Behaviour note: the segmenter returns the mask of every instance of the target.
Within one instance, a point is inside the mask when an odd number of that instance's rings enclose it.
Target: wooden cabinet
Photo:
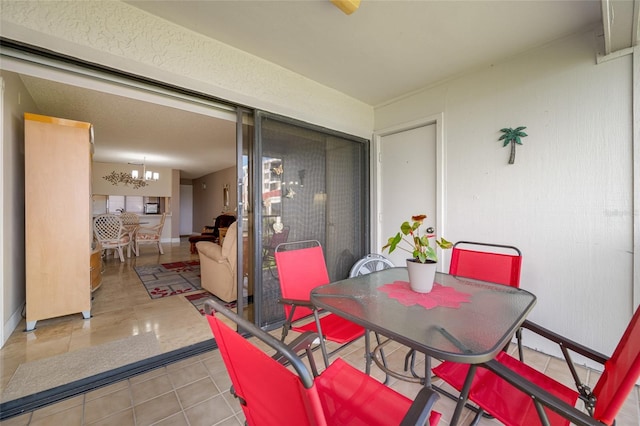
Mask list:
[[[91,300],[91,283],[90,264],[92,233],[91,212],[91,158],[92,154],[91,125],[87,123],[25,113],[25,219],[26,311],[27,331],[34,329],[38,320],[79,313],[85,318],[90,318]]]
[[[102,283],[102,247],[99,243],[92,251],[90,259],[91,293],[92,292],[98,289]]]

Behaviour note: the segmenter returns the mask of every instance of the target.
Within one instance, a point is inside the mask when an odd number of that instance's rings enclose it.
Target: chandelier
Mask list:
[[[144,157],[142,165],[143,167],[142,175],[140,176],[137,169],[133,169],[131,173],[132,179],[137,180],[151,181],[155,181],[159,180],[159,172],[155,172],[146,169],[146,157]]]

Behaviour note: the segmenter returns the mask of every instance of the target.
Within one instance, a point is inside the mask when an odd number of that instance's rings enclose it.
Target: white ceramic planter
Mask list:
[[[421,293],[428,293],[432,290],[435,278],[437,263],[433,262],[424,263],[415,262],[411,259],[407,259],[407,264],[410,286],[413,291]]]

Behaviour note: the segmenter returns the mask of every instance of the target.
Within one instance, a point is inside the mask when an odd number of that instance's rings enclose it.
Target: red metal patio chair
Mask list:
[[[459,241],[453,245],[449,274],[452,275],[500,284],[518,288],[520,283],[522,256],[521,252],[516,246],[466,241]],[[522,339],[520,328],[516,333],[519,356],[521,361],[523,360]]]
[[[330,283],[322,248],[318,240],[306,240],[279,244],[275,250],[275,257],[282,296],[281,302],[284,306],[286,318],[283,328],[281,340],[284,342],[289,330],[293,330],[302,333],[309,331],[314,332],[321,336],[320,345],[325,365],[329,366],[329,356],[365,335],[365,329],[359,325],[331,313],[320,316],[318,311],[310,301],[310,293],[313,288]],[[328,354],[324,339],[337,343],[342,346]],[[367,363],[367,373],[370,368]]]
[[[437,425],[441,414],[430,410],[439,396],[431,389],[423,388],[413,402],[338,358],[318,377],[310,348],[311,341],[318,336],[313,333],[302,334],[296,341],[293,349],[215,301],[209,300],[204,304],[208,320],[232,383],[231,393],[239,400],[248,425],[382,425],[424,425],[428,421],[430,425]],[[238,325],[239,329],[267,344],[275,353],[272,358],[254,344],[255,339],[246,339],[217,317],[223,315]],[[302,350],[306,350],[313,374],[296,354]]]
[[[575,383],[576,389],[569,388],[502,351],[496,359],[486,364],[487,369],[478,368],[471,384],[469,398],[487,412],[506,425],[530,425],[547,424],[555,426],[574,424],[587,425],[612,425],[619,411],[640,377],[640,309],[637,309],[611,357],[606,356],[526,320],[523,327],[559,345]],[[592,390],[580,380],[570,355],[571,351],[604,365],[604,371]],[[439,374],[442,379],[465,392],[465,384],[458,382],[458,373],[451,377]],[[583,401],[588,414],[575,407],[578,398]]]
[[[501,284],[518,288],[519,287],[522,256],[520,250],[513,246],[488,243],[465,241],[458,241],[453,245],[449,274],[462,277]],[[433,374],[440,377],[445,376],[457,383],[463,383],[469,369],[468,365],[445,361],[433,369]],[[519,358],[523,361],[522,338],[522,331],[518,328],[516,336]],[[453,399],[457,399],[458,397],[438,387],[440,392]],[[476,407],[468,407],[475,411]]]
[[[452,275],[507,285],[514,287],[519,287],[522,256],[520,250],[513,246],[478,242],[464,241],[458,241],[453,246],[449,272]],[[508,252],[500,252],[496,250],[503,250]]]
[[[453,245],[449,274],[456,276],[501,284],[519,288],[522,257],[520,250],[513,246],[488,243],[465,241],[458,241]],[[466,371],[452,363],[446,362],[434,369],[434,373],[450,368],[460,372],[462,379],[466,376]],[[414,367],[415,354],[410,351],[405,358],[405,371],[410,368],[415,377]],[[519,329],[516,334],[520,360],[523,360],[521,330]]]

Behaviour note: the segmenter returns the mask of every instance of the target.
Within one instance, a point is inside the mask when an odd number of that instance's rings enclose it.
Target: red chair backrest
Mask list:
[[[285,299],[294,299],[308,301],[310,300],[310,293],[313,288],[330,283],[323,252],[321,246],[310,247],[293,250],[275,251],[275,257],[282,296]],[[312,310],[305,308],[297,307],[292,321],[312,314]],[[291,307],[285,304],[285,313],[288,318],[290,313]]]
[[[519,287],[522,256],[518,255],[466,249],[459,248],[454,246],[450,265],[449,274],[462,277],[469,278],[511,286],[515,287]]]
[[[247,403],[241,405],[248,425],[283,425],[287,424],[304,425],[325,425],[324,415],[315,384],[307,390],[297,375],[256,347],[213,315],[206,315],[237,396]]]
[[[594,418],[608,425],[612,424],[617,414],[640,377],[640,308],[638,308],[632,318],[614,352],[605,365],[604,371],[593,390],[593,394],[597,397],[594,413]]]

